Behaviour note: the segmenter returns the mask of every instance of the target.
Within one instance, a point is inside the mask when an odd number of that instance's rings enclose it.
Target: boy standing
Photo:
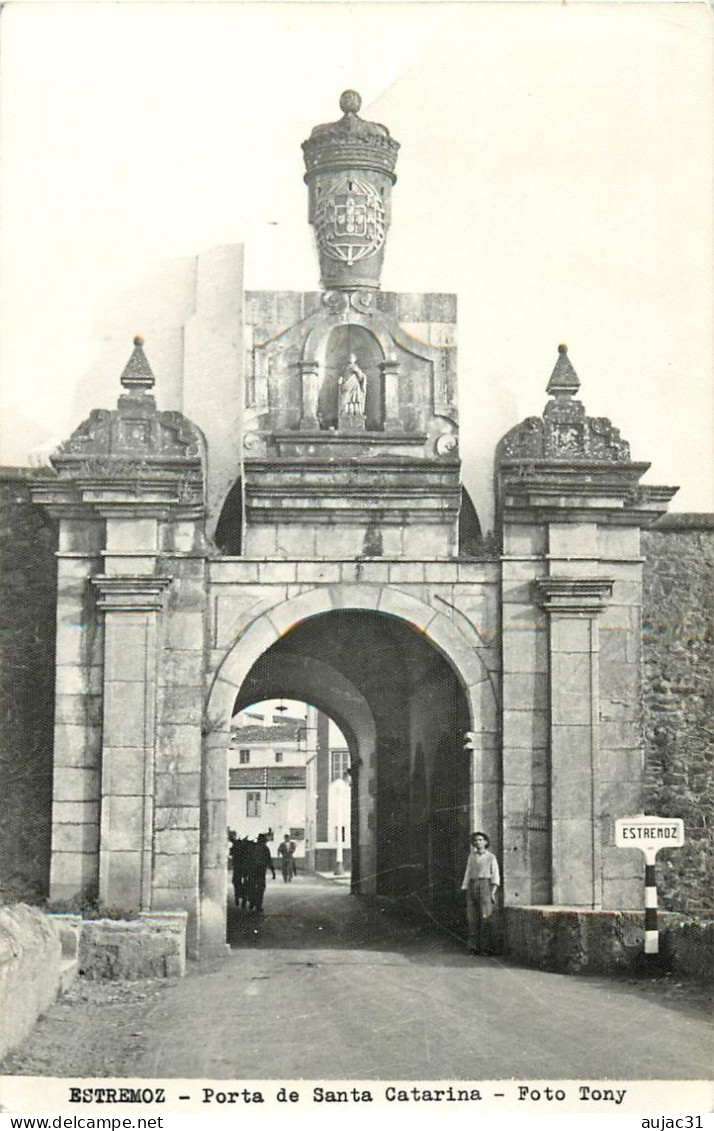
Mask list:
[[[469,952],[473,955],[494,953],[492,935],[492,917],[500,881],[500,873],[496,857],[488,851],[489,839],[485,833],[477,831],[469,838],[472,848],[467,863],[461,890],[466,890],[466,907],[468,926],[468,938]]]

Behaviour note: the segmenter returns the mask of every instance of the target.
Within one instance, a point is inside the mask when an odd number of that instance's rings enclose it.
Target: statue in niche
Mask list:
[[[339,401],[339,427],[351,430],[365,429],[365,409],[367,385],[366,375],[357,363],[355,353],[350,353],[349,361],[339,379],[338,387]]]

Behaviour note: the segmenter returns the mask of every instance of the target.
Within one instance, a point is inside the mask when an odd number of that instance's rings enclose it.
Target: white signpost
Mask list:
[[[659,934],[657,924],[657,894],[655,874],[655,859],[658,851],[664,848],[680,848],[685,844],[684,823],[681,818],[666,818],[641,814],[631,817],[618,818],[615,822],[615,846],[623,848],[639,848],[645,855],[645,955],[655,955],[659,953]]]

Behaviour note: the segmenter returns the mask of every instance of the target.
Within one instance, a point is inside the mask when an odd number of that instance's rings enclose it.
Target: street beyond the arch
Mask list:
[[[586,1088],[589,1081],[707,1079],[712,1051],[708,990],[670,978],[570,976],[520,967],[506,958],[469,956],[463,940],[438,930],[427,921],[416,923],[355,898],[344,880],[302,875],[289,884],[269,879],[263,917],[231,907],[229,914],[229,947],[224,958],[190,966],[184,980],[125,983],[88,982],[83,979],[40,1020],[26,1042],[1,1067],[9,1075],[229,1081],[240,1100],[241,1080],[386,1081],[572,1080]]]

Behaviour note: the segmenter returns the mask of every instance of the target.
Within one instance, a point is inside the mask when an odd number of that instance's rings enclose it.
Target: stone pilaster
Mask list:
[[[219,727],[208,733],[203,744],[200,842],[201,850],[200,935],[199,944],[202,955],[219,954],[225,950],[225,910],[227,883],[225,842],[227,823],[228,770],[226,753],[230,745],[230,728]]]
[[[152,391],[155,380],[138,337],[121,379],[123,390],[115,410],[95,410],[51,458],[57,475],[38,480],[33,498],[60,522],[60,587],[58,611],[54,821],[52,895],[57,898],[97,896],[104,905],[125,909],[184,906],[195,914],[197,907],[203,626],[204,500],[203,438],[197,428],[179,413],[158,411]],[[189,795],[181,813],[156,812],[165,801],[176,806],[175,792],[190,777]],[[196,611],[194,573],[200,582],[200,608]],[[170,615],[162,616],[166,593],[171,592]],[[178,787],[167,796],[165,778]],[[177,853],[176,840],[184,844],[184,855]]]
[[[171,579],[156,576],[112,577],[104,575],[92,579],[98,593],[97,607],[104,611],[104,686],[100,825],[99,898],[103,905],[147,909],[151,907],[155,727],[156,718],[157,615],[162,608],[164,591]]]
[[[612,849],[613,818],[641,808],[643,774],[640,693],[640,582],[639,531],[662,514],[675,489],[641,486],[639,480],[650,465],[631,461],[629,447],[607,418],[590,418],[576,395],[581,384],[562,345],[547,390],[551,397],[542,415],[522,422],[502,439],[497,450],[497,507],[503,541],[502,578],[504,833],[505,901],[611,908],[632,906],[634,893],[629,866]]]
[[[549,615],[550,801],[552,900],[554,904],[599,908],[602,904],[600,812],[601,808],[599,720],[599,643],[597,619],[612,591],[613,581],[600,578],[575,578],[547,577],[535,582],[540,602]]]
[[[533,584],[545,571],[546,532],[535,525],[506,528],[501,569],[502,691],[502,807],[504,875],[504,896],[509,905],[548,902],[550,898],[548,779],[547,627],[545,614],[533,601]]]
[[[51,870],[50,875],[50,899],[95,898],[98,888],[98,857],[102,720],[101,693],[103,674],[103,625],[96,622],[87,577],[101,570],[100,548],[103,530],[100,522],[67,515],[60,519],[59,548],[57,556],[57,614]]]

